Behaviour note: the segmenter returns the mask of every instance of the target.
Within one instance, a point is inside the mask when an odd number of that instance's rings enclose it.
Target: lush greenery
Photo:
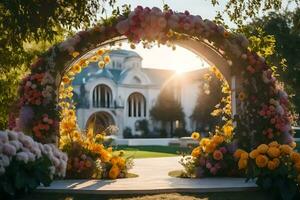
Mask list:
[[[263,56],[267,58],[268,62],[274,66],[274,69],[279,76],[279,80],[283,82],[287,91],[289,92],[291,99],[295,107],[296,112],[300,114],[300,91],[299,87],[300,81],[300,64],[299,60],[300,52],[300,33],[299,29],[300,19],[300,10],[299,8],[294,11],[288,11],[280,13],[271,12],[271,13],[261,18],[257,18],[251,23],[241,28],[241,32],[247,35],[252,40],[253,48],[260,51]]]
[[[117,152],[119,151],[123,151],[125,152],[124,157],[143,158],[166,157],[170,157],[177,156],[184,154],[189,154],[191,151],[191,149],[186,147],[170,146],[118,146],[114,148]]]

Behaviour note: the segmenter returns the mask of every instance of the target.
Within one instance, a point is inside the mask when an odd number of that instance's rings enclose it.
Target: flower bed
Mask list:
[[[48,187],[55,177],[62,178],[65,176],[67,164],[67,155],[63,153],[55,146],[51,144],[43,144],[36,142],[30,137],[25,135],[21,132],[7,131],[0,131],[0,197],[11,196],[20,195],[25,192],[26,193],[32,191],[41,184]]]

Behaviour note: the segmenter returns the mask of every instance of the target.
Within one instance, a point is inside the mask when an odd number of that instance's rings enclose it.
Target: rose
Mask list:
[[[267,153],[271,158],[275,158],[279,156],[280,154],[280,150],[276,147],[270,147],[267,152]]]
[[[269,147],[267,146],[269,145],[263,144],[259,145],[257,148],[258,152],[263,154],[267,152]]]
[[[264,155],[259,155],[257,156],[255,162],[256,160],[256,165],[261,168],[265,167],[268,163],[269,159]]]
[[[221,151],[219,150],[215,150],[213,154],[213,158],[216,160],[222,160],[223,159],[223,155]]]

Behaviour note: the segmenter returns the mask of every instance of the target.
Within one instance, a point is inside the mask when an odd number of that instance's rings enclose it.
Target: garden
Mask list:
[[[210,180],[226,185],[226,180],[236,180],[255,188],[268,194],[275,199],[298,199],[300,195],[300,155],[294,135],[294,129],[298,120],[297,88],[293,91],[293,84],[279,77],[280,70],[273,64],[278,62],[274,48],[268,49],[272,42],[269,36],[264,37],[265,42],[255,37],[256,31],[251,36],[251,31],[244,27],[245,31],[233,31],[217,20],[204,19],[200,16],[192,14],[188,11],[180,12],[171,9],[167,4],[162,8],[137,6],[133,8],[126,6],[114,10],[110,16],[76,33],[72,32],[61,40],[52,44],[44,51],[30,59],[30,66],[18,84],[17,94],[8,114],[6,126],[0,133],[0,198],[9,199],[18,198],[39,191],[59,190],[57,183],[67,184],[66,188],[83,188],[84,192],[99,191],[103,190],[105,195],[119,190],[125,192],[133,189],[124,187],[147,180],[152,190],[165,191],[160,189],[159,180],[172,180],[168,184],[170,191],[182,191],[175,186],[182,180],[193,189],[196,184],[210,183]],[[81,130],[77,123],[76,106],[73,99],[73,87],[72,82],[76,76],[91,63],[96,63],[99,69],[104,69],[111,62],[110,51],[121,41],[127,41],[132,49],[140,43],[150,50],[153,45],[163,45],[174,49],[177,45],[182,46],[206,57],[212,64],[204,77],[208,83],[213,77],[221,82],[221,99],[210,115],[221,119],[207,135],[195,130],[190,136],[196,145],[183,147],[177,146],[115,146],[107,139],[119,131],[117,126],[109,126],[97,133],[89,129]],[[5,2],[0,4],[1,9],[14,10],[13,5],[20,5],[23,10],[37,9],[25,3],[13,3]],[[151,163],[159,167],[161,171],[155,171]],[[150,190],[145,182],[143,187],[145,192]],[[109,5],[114,5],[115,1],[108,1]],[[77,27],[70,22],[68,26]],[[32,37],[38,38],[39,30],[36,35]],[[11,43],[14,48],[18,43]],[[66,15],[71,14],[63,9]],[[294,16],[293,21],[300,19]],[[289,94],[296,91],[295,96]],[[47,10],[52,7],[42,7]],[[32,28],[37,24],[31,23]],[[7,36],[12,33],[5,32]],[[74,184],[68,185],[69,181]]]

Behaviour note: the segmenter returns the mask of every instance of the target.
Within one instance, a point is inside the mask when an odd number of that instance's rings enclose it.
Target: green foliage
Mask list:
[[[274,11],[272,10],[278,11],[283,8],[284,4],[285,5],[283,0],[234,0],[230,0],[225,3],[225,7],[224,10],[220,11],[217,12],[216,21],[221,22],[225,21],[223,19],[224,13],[226,13],[231,21],[238,25],[238,26],[242,26],[248,20],[257,17],[257,15],[261,13],[265,13],[269,11]],[[219,0],[211,0],[211,2],[213,6],[217,6],[219,5],[221,1]],[[289,3],[294,3],[298,5],[299,5],[300,1],[298,0],[289,0]]]
[[[285,84],[285,88],[290,95],[295,108],[296,112],[300,114],[300,90],[299,86],[300,82],[300,64],[299,60],[300,54],[300,33],[299,29],[300,19],[300,10],[299,8],[292,12],[277,13],[273,12],[266,16],[260,19],[258,18],[246,26],[242,27],[239,31],[248,36],[251,42],[251,48],[253,49],[266,58],[267,63],[272,66],[272,68],[278,76],[279,80]]]
[[[17,196],[21,196],[25,193],[29,193],[42,184],[45,186],[49,186],[52,181],[52,177],[50,177],[50,173],[49,168],[51,165],[51,161],[45,156],[41,157],[43,158],[38,159],[34,162],[28,162],[26,165],[24,162],[18,161],[14,158],[11,162],[10,166],[6,169],[6,173],[0,177],[0,197],[5,199],[9,197]]]

